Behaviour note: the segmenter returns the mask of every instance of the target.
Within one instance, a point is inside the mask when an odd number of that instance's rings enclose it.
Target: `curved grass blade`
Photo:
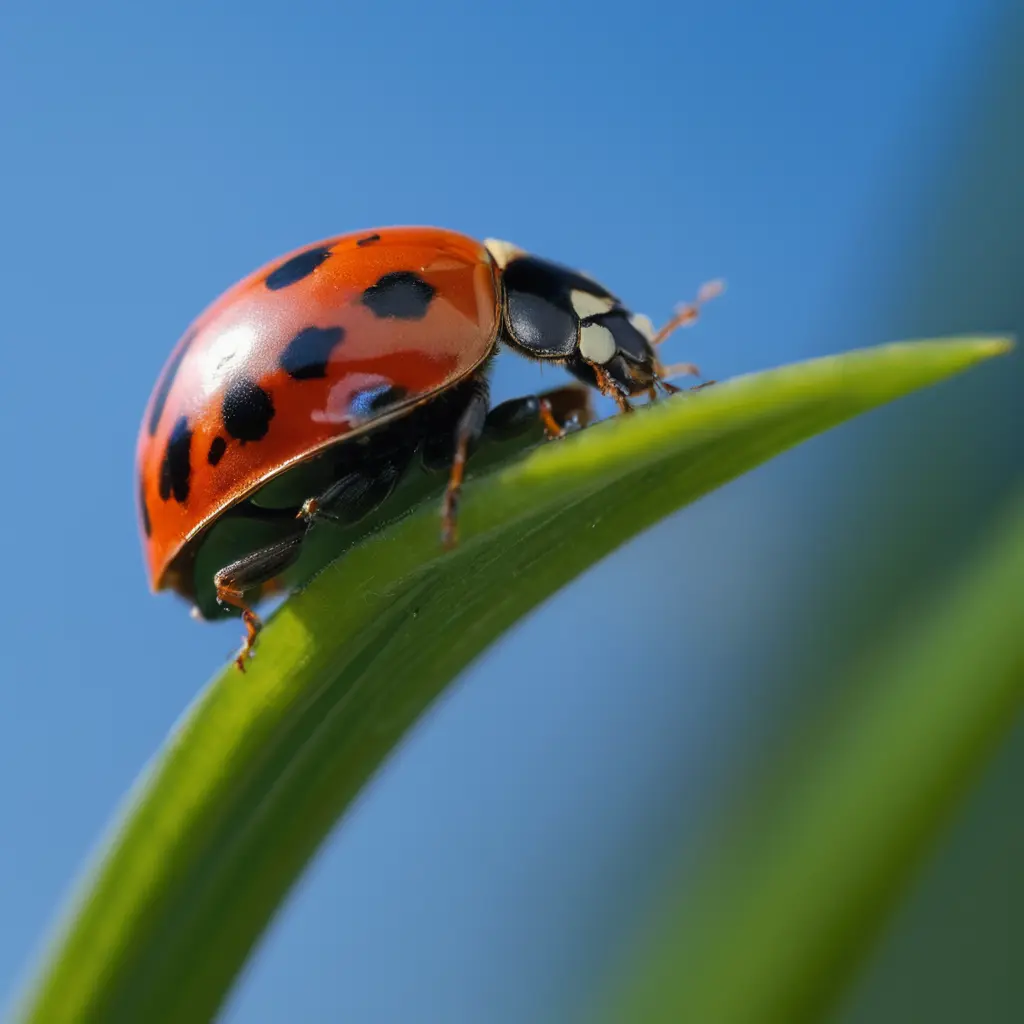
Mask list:
[[[348,553],[282,606],[263,633],[257,657],[244,676],[228,668],[203,692],[138,786],[59,932],[15,1019],[36,1024],[65,1020],[83,1024],[186,1024],[214,1017],[245,959],[319,844],[408,728],[464,667],[518,619],[602,557],[673,511],[801,441],[867,410],[1008,350],[1008,342],[985,338],[892,345],[803,363],[717,385],[593,427],[469,484],[462,503],[460,546],[452,553],[440,552],[437,507],[431,502]]]

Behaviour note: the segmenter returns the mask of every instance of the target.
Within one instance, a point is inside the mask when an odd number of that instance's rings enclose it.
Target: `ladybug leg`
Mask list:
[[[582,389],[568,388],[563,390],[577,392],[573,397],[579,400],[568,408],[558,402],[558,398],[563,397],[555,392],[536,397],[536,414],[540,419],[548,438],[552,440],[561,439],[589,424],[593,416],[593,411],[590,405],[590,394]]]
[[[565,436],[567,430],[560,425],[555,417],[550,401],[545,398],[538,399],[538,414],[549,438],[554,439],[559,439]]]
[[[594,411],[592,403],[592,390],[588,387],[570,385],[546,392],[540,396],[542,405],[547,407],[561,436],[585,428],[594,420]]]
[[[594,374],[598,388],[603,395],[613,398],[621,413],[628,413],[634,410],[628,399],[615,384],[605,368],[595,363],[588,363]]]
[[[316,521],[325,521],[344,526],[356,523],[378,507],[390,496],[408,463],[409,459],[400,460],[396,457],[382,465],[379,470],[371,474],[355,472],[347,474],[335,482],[320,495],[305,501],[297,516],[310,525]]]
[[[650,341],[653,348],[659,346],[678,328],[691,325],[699,318],[701,305],[721,294],[724,289],[724,282],[718,280],[706,283],[699,289],[697,297],[691,302],[678,307],[673,317],[659,329],[651,334]],[[669,382],[669,378],[684,376],[700,376],[699,368],[694,363],[680,363],[667,366],[655,361],[655,386],[648,394],[653,401],[659,388],[668,395],[680,392],[681,388]]]
[[[271,580],[298,559],[305,530],[284,540],[257,550],[219,570],[213,577],[218,603],[240,609],[246,630],[243,646],[235,660],[238,669],[244,672],[246,660],[251,657],[256,638],[262,627],[262,623],[245,601],[245,592]]]
[[[699,376],[700,372],[697,366],[691,363],[674,364],[667,367],[657,362],[655,369],[655,387],[650,390],[649,395],[652,400],[656,400],[658,389],[669,395],[679,393],[684,389],[670,382],[670,378],[682,376]],[[687,390],[696,390],[713,382],[708,381]]]
[[[459,418],[455,432],[455,444],[448,483],[442,504],[442,544],[447,549],[454,547],[457,541],[457,509],[463,483],[466,463],[472,450],[484,432],[489,405],[489,386],[486,379],[481,376],[474,379],[469,397]]]
[[[219,603],[233,606],[241,610],[246,632],[241,649],[235,659],[235,663],[239,670],[244,672],[247,658],[251,657],[256,638],[262,627],[261,621],[245,602],[241,591],[237,591],[217,583],[217,599]]]
[[[657,380],[657,386],[662,388],[671,393],[679,392],[683,389],[670,383],[670,379],[687,376],[700,376],[700,369],[694,363],[679,363],[666,366],[658,363],[656,367]]]
[[[484,432],[489,436],[501,438],[513,437],[526,431],[539,419],[550,439],[560,438],[589,424],[594,417],[590,401],[591,393],[589,388],[571,385],[537,395],[528,395],[503,402],[488,412]]]

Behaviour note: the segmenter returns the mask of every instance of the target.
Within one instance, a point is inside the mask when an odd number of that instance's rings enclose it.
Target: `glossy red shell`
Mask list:
[[[482,243],[443,229],[410,227],[369,230],[329,239],[278,258],[235,285],[200,315],[173,350],[147,406],[137,444],[139,518],[151,587],[178,587],[170,568],[183,548],[220,514],[290,466],[372,424],[392,418],[473,373],[494,350],[499,322],[498,272]]]

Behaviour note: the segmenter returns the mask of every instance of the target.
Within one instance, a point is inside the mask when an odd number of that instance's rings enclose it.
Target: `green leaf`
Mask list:
[[[1024,702],[1024,493],[1009,518],[959,580],[853,673],[843,701],[809,732],[710,847],[704,868],[690,873],[684,889],[694,895],[668,901],[670,908],[635,960],[634,975],[606,1019],[633,1022],[713,1021],[717,1024],[796,1024],[820,1020],[852,978],[941,832],[1019,716]]]
[[[457,674],[509,626],[596,561],[663,517],[798,442],[882,403],[955,374],[1010,347],[1004,340],[985,338],[892,345],[786,367],[682,395],[542,447],[512,465],[469,483],[463,496],[458,550],[441,552],[437,504],[432,502],[354,548],[280,608],[263,633],[256,658],[245,676],[229,667],[203,692],[138,786],[51,948],[17,1019],[42,1024],[62,1020],[116,1024],[206,1021],[216,1012],[257,939],[324,837],[413,722]]]

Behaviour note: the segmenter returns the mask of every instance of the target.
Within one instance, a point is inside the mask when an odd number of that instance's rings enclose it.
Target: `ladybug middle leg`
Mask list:
[[[375,454],[362,454],[357,465],[347,470],[323,493],[304,502],[298,517],[310,525],[319,520],[346,525],[356,522],[379,505],[389,496],[417,450],[421,448],[424,467],[429,470],[447,470],[449,477],[443,503],[442,539],[446,547],[454,544],[456,511],[467,462],[480,439],[488,421],[489,385],[484,371],[439,396],[375,434],[378,446]]]
[[[246,660],[251,656],[256,638],[262,627],[260,620],[245,601],[245,593],[269,581],[295,562],[298,557],[305,532],[304,528],[283,540],[255,551],[221,569],[213,575],[218,603],[240,609],[246,630],[243,646],[235,660],[237,667],[244,672]]]
[[[489,410],[489,384],[482,374],[470,380],[454,430],[454,445],[450,430],[444,434],[433,433],[424,449],[424,463],[432,469],[449,468],[449,478],[442,505],[442,544],[449,549],[457,542],[457,512],[467,461],[483,435],[495,437],[510,437],[524,431],[539,419],[549,439],[561,438],[572,430],[584,427],[591,421],[593,413],[588,390],[575,386],[562,387],[540,395],[530,395],[509,400]]]
[[[449,477],[442,504],[442,544],[447,549],[453,548],[457,539],[457,511],[468,458],[484,433],[489,407],[489,384],[485,376],[479,375],[470,382],[469,394],[456,425]]]

